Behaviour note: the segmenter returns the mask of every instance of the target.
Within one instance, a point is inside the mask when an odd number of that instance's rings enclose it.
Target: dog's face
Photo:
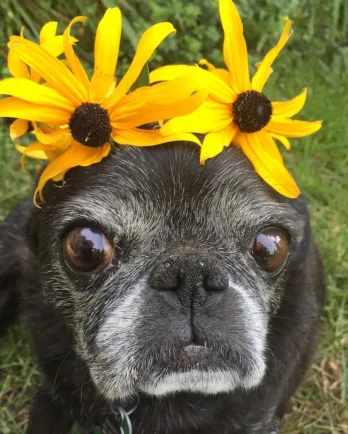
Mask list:
[[[288,200],[279,196],[263,182],[238,150],[232,148],[200,167],[198,152],[194,145],[174,144],[145,149],[123,147],[116,150],[99,165],[71,170],[67,175],[64,187],[48,186],[45,192],[47,202],[37,214],[38,234],[38,250],[45,297],[57,310],[74,335],[78,352],[86,362],[95,385],[108,400],[125,399],[138,391],[157,396],[178,392],[192,392],[211,394],[258,386],[265,374],[269,320],[280,305],[289,274],[304,258],[308,241],[308,218],[302,200]]]

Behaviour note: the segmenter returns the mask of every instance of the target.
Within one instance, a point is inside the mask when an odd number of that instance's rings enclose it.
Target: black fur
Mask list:
[[[280,299],[274,306],[271,315],[267,340],[267,371],[261,383],[256,388],[212,396],[184,393],[162,398],[151,397],[141,394],[139,407],[132,416],[134,434],[266,434],[279,432],[280,422],[288,408],[289,398],[294,392],[311,362],[318,338],[318,321],[324,300],[325,288],[322,262],[316,245],[310,233],[306,207],[302,198],[292,202],[276,196],[253,172],[236,150],[228,150],[206,169],[197,168],[195,161],[198,157],[196,152],[187,152],[185,146],[169,146],[161,148],[141,150],[123,150],[116,152],[99,165],[70,171],[63,189],[49,185],[45,190],[46,203],[41,210],[35,209],[30,200],[22,203],[5,220],[0,233],[0,330],[6,327],[20,305],[20,318],[31,334],[40,372],[40,379],[31,410],[27,434],[67,434],[74,421],[78,421],[84,434],[99,423],[100,416],[107,404],[91,380],[88,365],[77,352],[73,325],[66,320],[69,315],[69,305],[60,308],[47,299],[42,283],[42,273],[48,271],[40,266],[47,260],[49,245],[45,245],[49,232],[58,229],[51,226],[58,209],[82,190],[86,192],[118,188],[117,176],[137,177],[136,172],[125,163],[135,163],[141,154],[139,165],[161,184],[171,201],[180,203],[182,193],[179,187],[174,188],[178,179],[186,186],[185,193],[191,197],[198,196],[222,169],[232,179],[239,164],[244,168],[237,175],[243,179],[235,181],[235,189],[249,191],[242,181],[254,183],[252,187],[262,202],[267,197],[271,197],[280,204],[285,201],[289,202],[295,217],[303,222],[303,237],[297,251],[292,251]],[[167,160],[178,163],[177,173],[166,174],[165,170],[172,170]],[[180,226],[180,207],[170,224]],[[146,187],[155,195],[152,183],[148,178]],[[136,195],[147,194],[145,188],[132,193]],[[226,176],[220,183],[229,182]],[[184,159],[180,154],[182,147]]]

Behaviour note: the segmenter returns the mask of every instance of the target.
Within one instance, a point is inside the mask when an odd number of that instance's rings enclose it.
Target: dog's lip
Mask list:
[[[206,346],[194,344],[191,344],[184,346],[181,352],[181,357],[183,360],[192,361],[199,361],[205,359],[211,353],[211,349]]]

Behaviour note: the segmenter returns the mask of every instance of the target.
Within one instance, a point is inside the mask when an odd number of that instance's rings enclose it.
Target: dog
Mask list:
[[[282,197],[261,180],[239,149],[231,147],[204,165],[199,165],[199,150],[194,144],[180,142],[148,148],[116,147],[100,164],[74,168],[67,173],[63,184],[48,183],[43,192],[45,200],[40,209],[34,206],[31,198],[21,203],[9,215],[0,229],[0,318],[3,329],[17,313],[31,335],[38,363],[39,377],[30,412],[27,434],[67,434],[77,422],[81,432],[152,434],[278,434],[290,400],[311,362],[318,339],[319,320],[325,297],[325,281],[321,256],[312,234],[305,200],[302,195],[295,200]]]

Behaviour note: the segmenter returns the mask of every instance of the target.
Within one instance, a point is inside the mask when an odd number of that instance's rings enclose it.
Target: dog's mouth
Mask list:
[[[203,361],[210,356],[211,349],[204,345],[190,344],[185,346],[184,346],[181,352],[180,353],[180,358],[185,361],[192,362],[198,362]]]
[[[174,345],[170,346],[167,344],[157,347],[152,354],[147,353],[147,362],[151,361],[152,366],[159,372],[165,373],[172,372],[188,372],[194,370],[205,372],[210,370],[231,371],[237,372],[240,377],[243,378],[248,375],[249,367],[253,364],[252,359],[252,354],[248,354],[244,349],[232,348],[229,344],[216,343],[205,341],[201,343],[191,342],[179,345]]]
[[[231,391],[239,386],[247,388],[252,387],[260,381],[264,373],[263,360],[259,365],[251,354],[246,354],[243,349],[234,349],[225,345],[218,344],[212,345],[200,345],[191,343],[180,347],[161,348],[148,375],[143,376],[142,381],[138,385],[140,391],[150,395],[161,396],[178,392],[190,392],[208,394],[212,394]]]

